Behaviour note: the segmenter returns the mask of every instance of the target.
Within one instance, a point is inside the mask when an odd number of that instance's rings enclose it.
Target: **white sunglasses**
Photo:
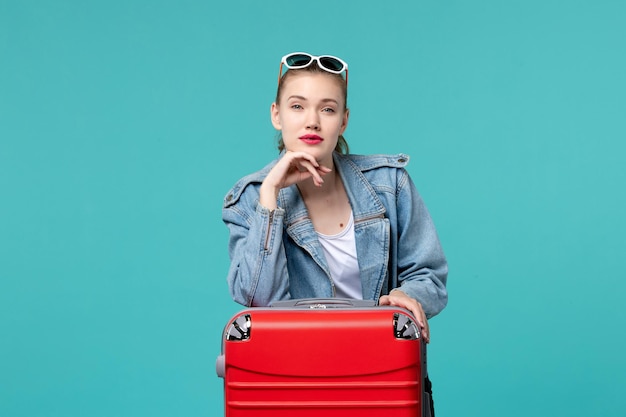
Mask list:
[[[319,67],[325,71],[335,74],[340,74],[345,71],[346,86],[348,81],[348,66],[346,62],[337,57],[328,55],[316,56],[302,52],[295,52],[284,56],[281,60],[279,71],[279,83],[282,76],[282,68],[284,64],[289,69],[301,69],[307,67],[316,61]]]

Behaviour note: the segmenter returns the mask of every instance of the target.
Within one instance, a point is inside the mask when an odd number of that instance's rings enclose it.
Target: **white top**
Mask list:
[[[323,251],[330,269],[331,276],[335,287],[337,297],[356,299],[363,299],[362,288],[357,258],[353,215],[351,211],[348,224],[345,229],[338,234],[332,235],[327,235],[317,232]]]

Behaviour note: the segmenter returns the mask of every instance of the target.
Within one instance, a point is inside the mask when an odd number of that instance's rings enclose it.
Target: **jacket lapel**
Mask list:
[[[385,215],[386,209],[370,183],[356,164],[339,154],[335,154],[335,165],[341,176],[352,208],[354,219],[356,246],[364,299],[370,299],[377,300],[388,269],[389,237],[389,222]]]

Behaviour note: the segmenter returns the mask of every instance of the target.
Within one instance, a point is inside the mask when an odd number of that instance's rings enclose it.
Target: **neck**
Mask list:
[[[316,196],[332,194],[342,187],[340,175],[337,172],[333,166],[330,167],[334,170],[323,176],[324,183],[318,187],[313,182],[311,178],[298,184],[297,186],[301,194],[305,201],[311,197],[315,198]]]

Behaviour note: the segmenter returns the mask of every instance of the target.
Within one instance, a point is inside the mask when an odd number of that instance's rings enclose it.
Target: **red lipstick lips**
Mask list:
[[[322,142],[323,140],[324,139],[319,136],[314,134],[307,134],[299,137],[299,139],[308,144],[317,144]]]

